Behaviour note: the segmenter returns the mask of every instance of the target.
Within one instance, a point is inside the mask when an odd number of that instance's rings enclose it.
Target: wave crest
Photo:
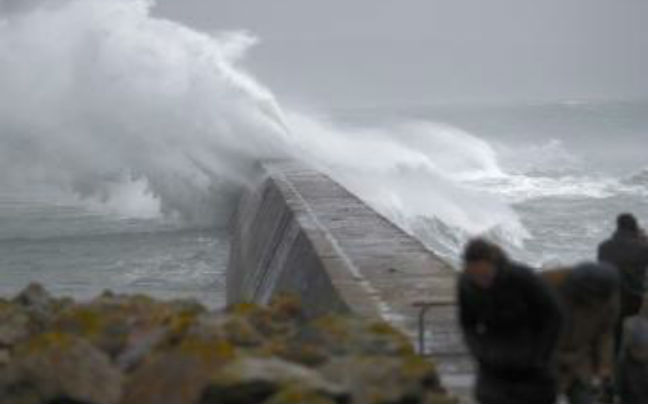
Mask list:
[[[339,128],[326,120],[314,118],[287,107],[283,112],[272,93],[237,66],[256,38],[244,33],[203,34],[171,21],[152,17],[149,12],[154,2],[143,0],[68,0],[7,16],[0,26],[0,176],[7,182],[37,182],[56,184],[87,198],[128,206],[128,197],[151,200],[133,206],[157,207],[161,212],[201,226],[225,220],[231,213],[237,193],[255,178],[255,162],[268,158],[298,158],[321,169],[409,231],[431,242],[440,232],[424,225],[437,219],[457,234],[453,249],[465,235],[498,230],[517,242],[529,236],[511,208],[497,197],[470,184],[473,180],[503,177],[495,152],[487,142],[453,127],[425,122],[415,122],[391,128],[363,129]],[[119,191],[135,183],[137,192]]]

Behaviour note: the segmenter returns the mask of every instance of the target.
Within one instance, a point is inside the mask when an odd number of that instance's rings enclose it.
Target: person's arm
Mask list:
[[[545,366],[553,353],[558,340],[563,323],[563,311],[557,298],[552,290],[534,273],[530,272],[523,274],[525,292],[531,312],[538,324],[538,334],[536,338],[537,343],[536,348],[532,358],[534,366]]]
[[[608,309],[604,315],[605,320],[602,325],[599,336],[595,342],[594,351],[594,362],[596,375],[603,381],[611,381],[613,373],[614,363],[614,336],[616,323],[620,310],[619,293],[615,293],[608,305]]]
[[[598,262],[602,262],[607,261],[605,258],[605,252],[604,243],[602,243],[598,246],[597,253],[597,260]]]
[[[498,345],[497,339],[493,339],[482,320],[481,311],[484,309],[471,299],[470,291],[465,290],[465,284],[463,288],[459,286],[459,320],[463,332],[464,340],[471,354],[476,361],[481,364],[493,367],[498,367],[502,365],[507,352],[502,352]]]
[[[642,251],[642,262],[646,265],[648,265],[648,242],[647,240],[644,244]]]
[[[481,329],[478,327],[483,327],[478,319],[477,313],[478,308],[473,305],[467,304],[460,304],[460,321],[463,332],[464,340],[472,357],[480,364],[493,368],[514,366],[523,367],[523,358],[521,362],[520,355],[516,355],[515,351],[516,344],[504,344],[498,338],[492,338],[487,329]]]
[[[471,354],[479,361],[483,355],[483,348],[477,332],[477,321],[473,306],[470,302],[466,292],[460,282],[458,289],[459,313],[459,319],[465,342]]]

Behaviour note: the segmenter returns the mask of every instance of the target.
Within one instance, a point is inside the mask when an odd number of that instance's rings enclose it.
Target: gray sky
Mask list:
[[[642,0],[332,0],[320,1],[296,0],[158,0],[157,14],[209,31],[244,29],[258,36],[262,42],[251,52],[244,66],[283,99],[329,107],[460,102],[492,102],[553,100],[558,99],[648,97],[648,0]]]
[[[295,101],[305,101],[322,106],[339,106],[460,102],[504,102],[516,100],[553,100],[558,99],[648,97],[648,0],[446,0],[333,0],[321,1],[291,0],[256,1],[246,0],[158,0],[158,13],[206,30],[245,29],[257,35],[263,41],[251,53],[246,66],[281,97]]]

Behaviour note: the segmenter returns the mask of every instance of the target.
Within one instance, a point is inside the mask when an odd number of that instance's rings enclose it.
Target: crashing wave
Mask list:
[[[255,180],[255,162],[269,158],[298,158],[321,169],[411,233],[418,233],[422,223],[444,223],[428,230],[427,242],[463,235],[497,230],[517,242],[529,236],[512,209],[498,196],[474,186],[473,182],[504,177],[494,150],[485,141],[455,128],[427,122],[416,122],[389,128],[343,129],[325,119],[315,118],[288,106],[280,107],[273,94],[239,66],[256,39],[247,33],[204,34],[168,20],[152,17],[150,12],[155,2],[144,0],[70,0],[52,2],[4,17],[0,30],[0,177],[5,182],[54,184],[128,214],[149,214],[153,208],[168,216],[175,216],[193,225],[204,226],[228,219],[239,191]]]

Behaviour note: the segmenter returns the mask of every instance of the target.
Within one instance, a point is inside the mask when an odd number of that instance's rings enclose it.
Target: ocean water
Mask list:
[[[12,296],[29,282],[37,280],[55,294],[73,296],[83,299],[90,298],[108,289],[121,293],[144,293],[163,298],[196,298],[210,307],[221,307],[225,302],[224,272],[228,255],[228,236],[226,230],[217,228],[201,229],[168,220],[163,217],[143,218],[126,217],[112,210],[49,190],[43,193],[42,188],[0,193],[0,295]]]
[[[266,158],[293,158],[323,171],[435,251],[455,263],[465,240],[474,235],[487,235],[503,245],[513,257],[543,267],[593,258],[596,244],[611,232],[615,215],[623,211],[634,212],[647,223],[648,163],[648,102],[632,100],[609,102],[581,100],[543,104],[518,104],[494,106],[391,106],[315,112],[280,102],[271,91],[255,79],[244,59],[257,40],[249,32],[206,33],[150,15],[154,3],[147,0],[71,0],[42,4],[11,15],[0,15],[0,182],[0,294],[13,294],[31,281],[39,281],[56,293],[87,298],[107,288],[122,292],[147,293],[166,298],[197,297],[214,308],[223,304],[228,245],[227,225],[241,191],[256,180],[255,163]]]
[[[465,186],[480,189],[496,196],[504,203],[512,207],[528,234],[512,243],[499,239],[515,259],[528,262],[540,268],[574,263],[595,258],[597,245],[614,230],[616,216],[623,212],[633,212],[644,225],[648,225],[648,101],[640,100],[621,101],[573,101],[552,103],[484,106],[436,106],[338,111],[338,118],[352,125],[362,124],[371,119],[378,119],[384,124],[392,120],[411,119],[426,119],[454,125],[486,141],[496,154],[500,174],[462,181]],[[426,244],[456,262],[463,237],[460,232],[435,221],[418,227],[418,235]]]
[[[483,126],[475,116],[483,112],[477,107],[449,112],[426,110],[427,118],[467,127],[474,133],[483,133],[495,150],[503,171],[500,175],[463,179],[464,186],[482,190],[511,205],[528,234],[520,243],[511,243],[501,240],[515,258],[540,266],[567,264],[594,258],[596,245],[613,230],[615,215],[627,211],[635,213],[643,223],[648,223],[648,172],[641,152],[635,160],[631,157],[636,149],[647,146],[644,136],[648,133],[648,114],[634,104],[627,104],[628,109],[645,113],[626,114],[628,121],[617,120],[617,126],[600,129],[600,123],[617,118],[616,113],[625,109],[616,105],[604,104],[597,107],[585,106],[591,113],[591,120],[573,118],[581,109],[563,105],[489,108]],[[13,294],[31,280],[38,280],[56,293],[88,298],[107,288],[127,293],[148,293],[164,298],[195,297],[216,308],[224,304],[224,279],[228,250],[228,232],[223,226],[201,228],[151,212],[150,216],[139,214],[130,216],[101,202],[92,202],[41,185],[0,192],[0,267],[2,271],[1,294]],[[454,261],[466,235],[440,220],[420,221],[414,232],[431,248]],[[600,130],[595,136],[608,138],[611,155],[591,153],[570,135]],[[364,125],[366,120],[384,121],[391,112],[356,110],[338,113],[338,119],[348,125]],[[394,109],[389,119],[419,119],[414,110],[402,112]],[[615,162],[621,153],[613,144],[625,143],[631,146],[625,158]],[[564,112],[549,122],[545,119],[547,109]],[[519,139],[514,136],[520,130],[534,134],[532,139]],[[637,128],[637,132],[627,131],[626,138],[614,137],[630,126]],[[514,125],[522,110],[525,121]],[[552,133],[544,133],[550,125]],[[420,183],[422,187],[435,185]]]

